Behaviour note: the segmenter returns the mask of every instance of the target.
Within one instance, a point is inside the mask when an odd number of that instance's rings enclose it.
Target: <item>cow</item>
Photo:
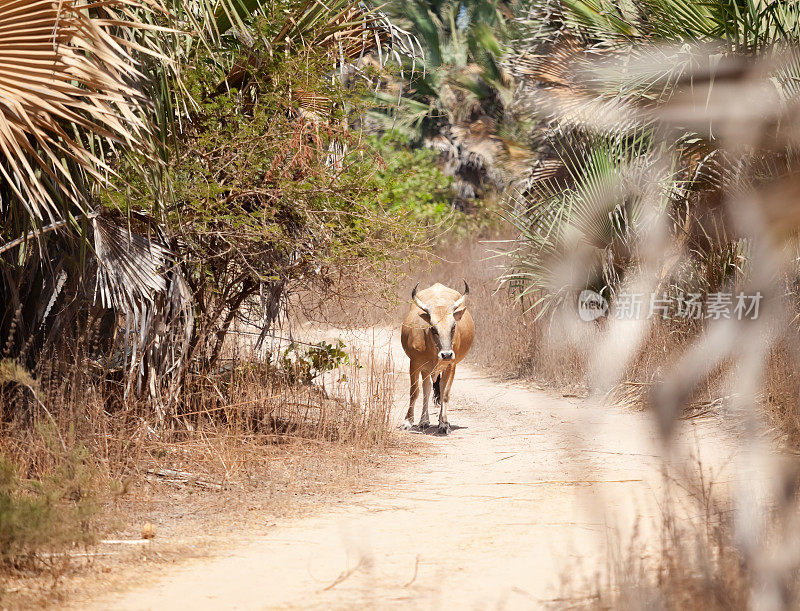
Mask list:
[[[410,360],[410,406],[401,428],[408,430],[413,427],[415,403],[419,393],[419,378],[421,373],[423,388],[423,407],[418,429],[425,430],[429,425],[429,407],[430,391],[433,386],[435,404],[440,408],[437,433],[445,435],[451,431],[447,415],[447,407],[457,364],[465,357],[471,346],[474,336],[474,325],[472,317],[466,307],[466,298],[469,293],[469,288],[465,280],[463,295],[452,289],[438,283],[417,293],[419,282],[414,288],[411,295],[413,304],[401,328],[401,341],[403,349]]]

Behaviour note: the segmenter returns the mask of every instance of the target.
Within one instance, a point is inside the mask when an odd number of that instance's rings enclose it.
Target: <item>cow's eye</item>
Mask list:
[[[432,334],[437,335],[438,335],[438,329],[437,331],[436,327],[431,327],[431,330]]]

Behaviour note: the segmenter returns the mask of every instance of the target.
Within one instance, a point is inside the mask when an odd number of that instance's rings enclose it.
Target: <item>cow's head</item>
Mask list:
[[[465,280],[465,289],[462,296],[450,305],[428,305],[422,302],[417,296],[418,282],[412,292],[412,300],[422,310],[421,317],[429,326],[427,330],[437,349],[439,360],[452,360],[456,357],[453,348],[453,339],[457,324],[466,309],[465,304],[466,298],[469,293],[469,288]]]

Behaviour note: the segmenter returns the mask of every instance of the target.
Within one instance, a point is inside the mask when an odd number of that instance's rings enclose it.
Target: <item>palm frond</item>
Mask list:
[[[159,402],[159,416],[165,416],[167,405],[163,402],[162,389],[167,386],[167,399],[174,399],[174,385],[182,373],[180,368],[186,358],[194,324],[193,301],[191,292],[164,241],[163,237],[154,232],[148,236],[136,232],[129,226],[123,226],[98,214],[92,221],[97,268],[96,292],[102,306],[114,309],[125,317],[125,330],[122,350],[124,366],[129,372],[126,394],[130,392],[135,381],[140,392],[148,382],[151,397]]]
[[[757,2],[750,0],[713,0],[705,2],[686,2],[682,0],[641,0],[637,2],[623,3],[610,0],[562,0],[564,24],[582,36],[598,40],[655,41],[669,41],[694,44],[712,41],[722,41],[732,50],[738,51],[766,49],[776,43],[797,41],[800,36],[800,7],[794,2]]]
[[[14,224],[36,228],[70,218],[72,205],[85,214],[89,209],[89,186],[92,181],[105,185],[113,172],[104,156],[113,148],[134,149],[145,155],[151,154],[149,127],[145,118],[148,103],[140,90],[145,77],[137,68],[130,42],[114,34],[121,25],[132,28],[152,27],[130,17],[131,6],[146,12],[162,10],[152,1],[116,0],[86,3],[77,0],[20,2],[15,0],[0,1],[0,62],[0,154],[0,182],[6,197],[16,202],[8,211]],[[123,22],[113,10],[125,8],[129,17]]]
[[[157,242],[107,220],[101,216],[97,216],[92,221],[94,233],[94,247],[98,264],[97,285],[101,303],[104,307],[116,309],[124,313],[131,313],[138,319],[145,304],[153,302],[155,294],[165,292],[166,285],[163,273],[167,266],[169,252]]]
[[[530,178],[522,183],[505,201],[505,218],[518,230],[519,236],[507,253],[511,262],[502,280],[514,286],[519,296],[538,295],[534,305],[541,316],[575,291],[589,287],[600,292],[613,293],[620,275],[631,259],[643,229],[645,196],[642,184],[663,183],[663,205],[674,187],[674,177],[666,175],[653,176],[648,161],[657,158],[651,154],[652,140],[648,131],[641,130],[627,135],[576,134],[554,135],[551,145],[555,155],[534,169]]]

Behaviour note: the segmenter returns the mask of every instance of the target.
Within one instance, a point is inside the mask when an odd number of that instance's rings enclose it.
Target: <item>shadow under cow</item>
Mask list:
[[[438,433],[438,424],[431,424],[425,427],[421,427],[418,425],[414,425],[410,432],[414,434],[423,434],[435,436],[448,436],[443,434]],[[451,423],[450,426],[450,433],[463,429],[467,429],[469,427],[455,425]]]

